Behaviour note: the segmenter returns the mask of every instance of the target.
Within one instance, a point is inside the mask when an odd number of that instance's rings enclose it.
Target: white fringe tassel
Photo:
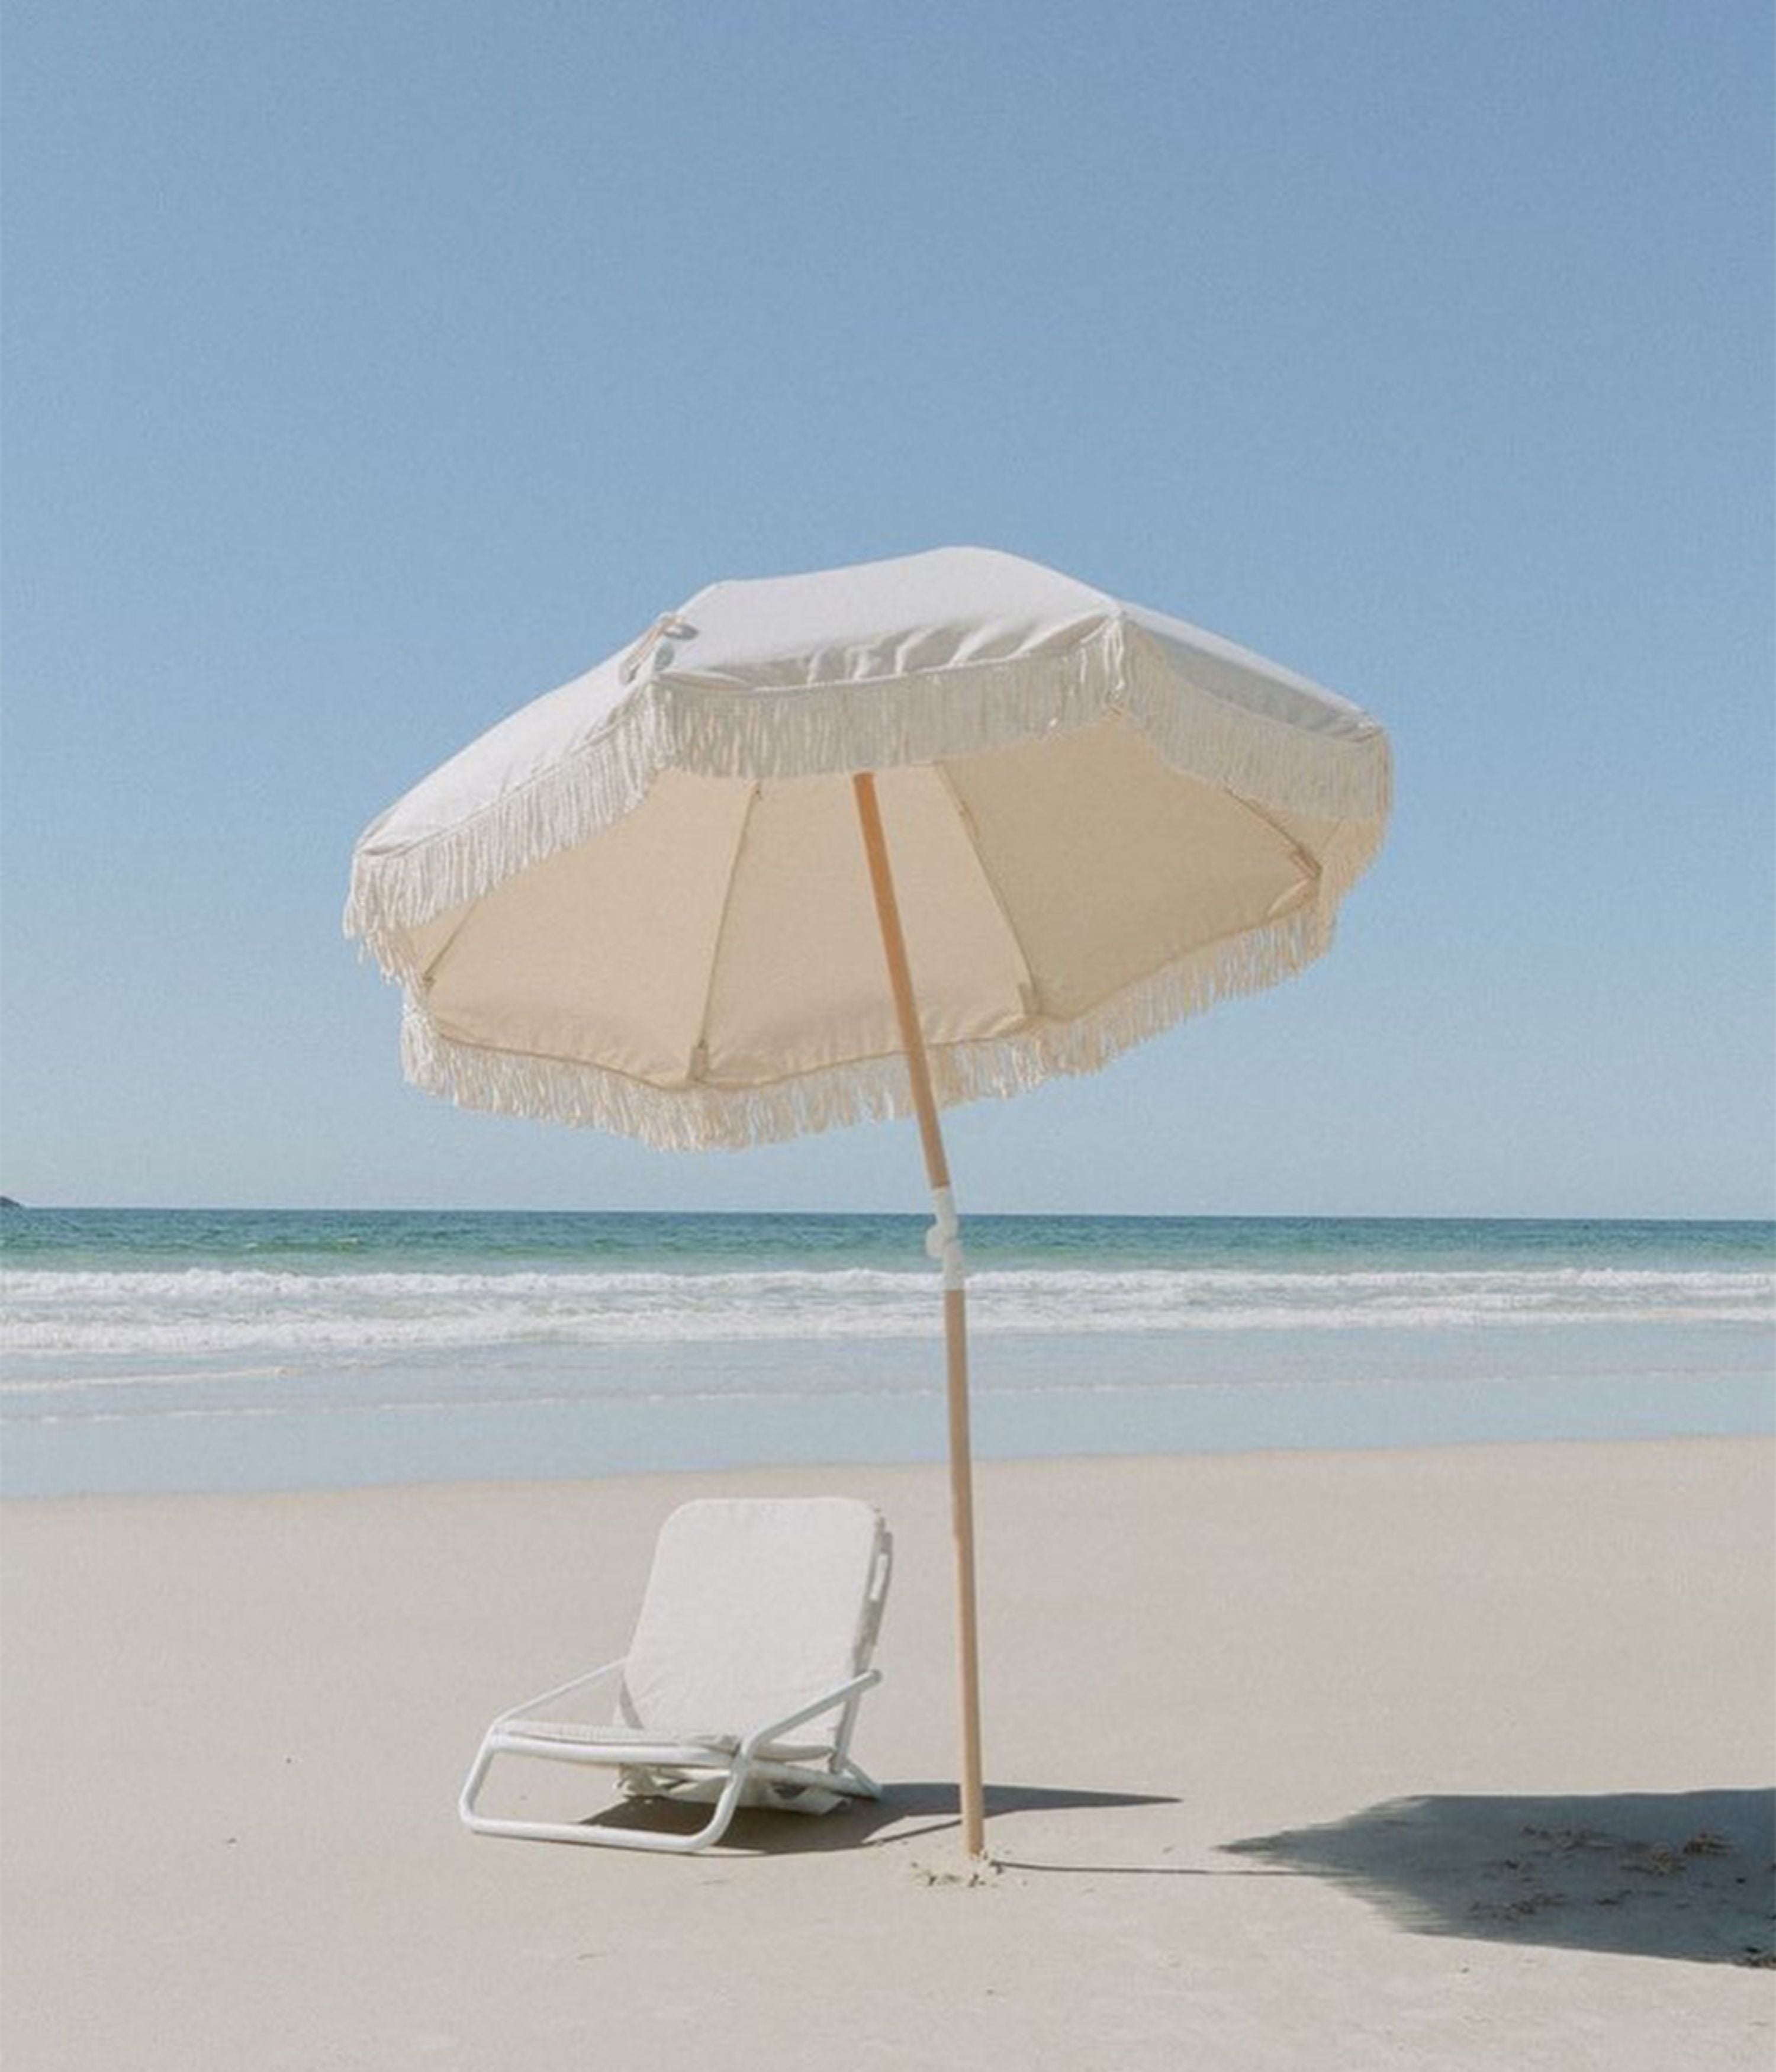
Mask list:
[[[664,1149],[740,1149],[869,1120],[904,1116],[913,1112],[906,1060],[898,1054],[820,1070],[770,1085],[731,1089],[706,1083],[663,1088],[588,1064],[497,1051],[453,1040],[435,1025],[421,1000],[409,990],[402,1029],[403,1068],[412,1082],[461,1106],[615,1132]],[[1297,972],[1330,947],[1334,902],[1322,901],[1268,927],[1202,950],[1144,979],[1076,1021],[1042,1023],[1009,1037],[931,1047],[934,1091],[941,1106],[1020,1092],[1055,1075],[1090,1073],[1122,1052],[1223,999],[1263,989]]]
[[[1272,808],[1328,820],[1370,824],[1373,835],[1345,884],[1375,851],[1388,810],[1391,779],[1387,741],[1379,727],[1346,734],[1310,730],[1254,713],[1189,682],[1118,619],[1068,652],[966,665],[874,681],[739,692],[664,676],[640,683],[596,736],[554,767],[460,824],[397,852],[358,851],[344,922],[346,933],[363,941],[392,977],[415,976],[408,933],[553,855],[586,841],[638,807],[664,770],[753,781],[879,770],[973,754],[1125,713],[1173,767]]]

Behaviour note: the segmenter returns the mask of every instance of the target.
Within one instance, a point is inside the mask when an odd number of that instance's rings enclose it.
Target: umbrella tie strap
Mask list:
[[[928,1256],[943,1265],[943,1285],[946,1289],[960,1289],[966,1283],[966,1264],[952,1190],[947,1186],[931,1190],[935,1221],[925,1235],[925,1248]]]
[[[620,666],[620,679],[625,683],[631,683],[649,661],[656,669],[668,667],[674,657],[674,649],[665,642],[695,638],[697,629],[671,613],[663,614],[635,643]]]

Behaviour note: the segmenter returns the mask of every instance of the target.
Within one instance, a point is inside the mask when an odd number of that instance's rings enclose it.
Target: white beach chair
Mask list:
[[[881,1788],[850,1758],[849,1745],[861,1696],[881,1678],[870,1666],[891,1571],[891,1535],[875,1509],[853,1499],[697,1500],[673,1512],[661,1529],[641,1610],[627,1655],[503,1713],[487,1730],[461,1792],[460,1817],[475,1832],[660,1851],[694,1852],[717,1842],[741,1804],[824,1812],[848,1797],[879,1798]],[[524,1756],[614,1769],[627,1795],[714,1803],[709,1821],[694,1833],[487,1815],[475,1804],[491,1764],[499,1755]],[[580,1719],[585,1693],[616,1678],[615,1716],[602,1725]]]

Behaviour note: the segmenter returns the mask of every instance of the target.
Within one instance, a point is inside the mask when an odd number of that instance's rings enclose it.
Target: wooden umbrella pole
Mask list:
[[[965,1854],[972,1860],[985,1856],[984,1815],[965,1290],[946,1272],[944,1294],[952,1509],[954,1542],[962,1737],[961,1811]],[[852,779],[901,1039],[907,1062],[929,1185],[937,1202],[940,1228],[951,1214],[949,1173],[912,983],[874,776],[862,772]]]

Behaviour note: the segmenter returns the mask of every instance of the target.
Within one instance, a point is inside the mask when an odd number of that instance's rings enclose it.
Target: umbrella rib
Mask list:
[[[968,849],[994,907],[999,915],[1022,975],[1020,988],[1021,1002],[1028,1021],[1041,1018],[1042,1006],[1030,962],[1018,931],[982,855],[972,812],[957,790],[946,766],[939,762],[931,766],[939,783],[953,807]]]
[[[1285,846],[1294,860],[1301,865],[1306,878],[1317,883],[1324,876],[1324,867],[1320,859],[1314,856],[1269,812],[1248,797],[1227,788],[1224,795],[1272,832]]]
[[[708,972],[696,1038],[689,1065],[689,1075],[694,1082],[706,1081],[708,1025],[722,947],[734,902],[739,862],[763,786],[755,781],[750,787],[730,855],[721,909],[711,946]]]
[[[471,906],[464,908],[451,927],[448,935],[416,976],[421,988],[429,988],[435,976],[439,966],[458,939],[469,920],[478,910],[478,906]]]

